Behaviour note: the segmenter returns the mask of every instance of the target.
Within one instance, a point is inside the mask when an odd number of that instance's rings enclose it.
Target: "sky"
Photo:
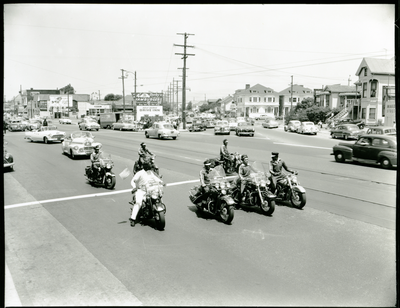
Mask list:
[[[291,82],[312,89],[334,84],[353,85],[357,80],[355,73],[364,57],[390,59],[394,57],[395,33],[394,20],[396,7],[390,4],[322,5],[266,4],[193,5],[83,4],[5,4],[3,8],[4,22],[4,94],[7,101],[18,95],[19,89],[58,89],[70,84],[78,94],[100,93],[101,98],[110,93],[122,95],[124,86],[126,95],[133,92],[136,72],[136,92],[167,92],[172,85],[179,86],[178,101],[182,101],[183,58],[178,53],[183,53],[184,38],[183,33],[187,33],[186,66],[186,103],[227,97],[239,89],[260,84],[279,92],[289,87]],[[123,68],[126,78],[121,79]]]

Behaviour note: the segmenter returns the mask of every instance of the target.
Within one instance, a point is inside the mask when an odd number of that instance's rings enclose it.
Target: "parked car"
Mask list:
[[[56,126],[51,125],[49,126],[43,126],[38,130],[30,131],[25,133],[25,135],[24,139],[27,139],[31,141],[31,142],[36,141],[42,141],[47,144],[48,143],[58,141],[62,142],[64,140],[65,136],[65,132],[58,131]]]
[[[239,123],[238,121],[238,125],[236,128],[236,134],[237,136],[248,135],[252,137],[253,137],[255,133],[255,129],[253,125],[252,126],[250,122],[243,121],[245,122],[240,121]]]
[[[262,124],[263,127],[266,128],[278,128],[278,122],[276,120],[269,118],[267,118]]]
[[[93,152],[94,146],[99,143],[94,142],[94,135],[90,132],[79,131],[75,131],[70,134],[66,137],[62,143],[62,153],[68,154],[73,159],[78,156],[89,156]]]
[[[397,167],[397,137],[392,135],[362,134],[355,143],[351,144],[345,143],[340,143],[334,146],[332,155],[334,155],[337,162],[344,162],[347,160],[355,161],[372,164],[379,164],[383,168],[388,169],[393,167]]]
[[[71,119],[67,118],[61,118],[60,120],[59,118],[59,123],[62,124],[72,124],[72,123]]]
[[[28,121],[27,128],[29,130],[36,130],[40,128],[42,124],[42,122],[38,119],[31,119]]]
[[[388,127],[383,126],[379,127],[371,127],[367,129],[366,133],[369,134],[377,134],[392,135],[396,135],[397,133],[396,128],[392,127]]]
[[[196,121],[194,122],[190,125],[189,124],[188,130],[191,132],[205,131],[206,129],[205,123],[204,125],[203,123],[199,121]]]
[[[94,130],[98,131],[100,129],[100,125],[97,122],[90,118],[84,118],[82,122],[80,123],[79,124],[79,129],[82,130]]]
[[[206,128],[214,128],[215,126],[215,121],[213,120],[206,120],[205,122]]]
[[[3,138],[3,170],[8,169],[13,170],[14,168],[14,159],[12,155],[6,150],[6,145],[8,144]]]
[[[258,115],[254,118],[257,120],[262,120],[271,119],[275,120],[275,115],[271,114],[260,114],[262,115]]]
[[[236,119],[229,119],[229,127],[230,131],[235,131],[237,126],[238,126],[238,123]]]
[[[25,131],[27,129],[27,125],[22,122],[22,120],[18,119],[13,119],[8,122],[8,126],[7,127],[10,132],[15,131]]]
[[[290,120],[287,125],[284,126],[284,130],[290,132],[297,132],[298,127],[301,125],[301,122],[297,120]]]
[[[357,125],[359,129],[363,130],[365,126],[365,122],[363,120],[359,119],[344,119],[339,121],[334,125],[336,126],[344,124],[353,124]]]
[[[131,120],[125,120],[121,119],[116,122],[112,124],[111,129],[116,130],[121,130],[119,131],[126,130],[136,131],[138,130],[137,126],[135,122]]]
[[[297,130],[297,133],[302,134],[310,134],[317,135],[318,129],[318,128],[313,122],[305,121],[306,122],[301,122],[301,124]]]
[[[176,140],[179,135],[179,131],[178,130],[174,128],[172,124],[167,122],[156,122],[149,128],[145,129],[145,136],[146,138],[155,137],[159,139],[170,138]]]
[[[331,129],[330,134],[331,138],[343,138],[347,140],[348,139],[357,139],[359,135],[361,135],[363,132],[357,125],[353,124],[341,124],[343,125],[339,125],[336,127]]]
[[[219,120],[221,121],[216,121],[216,123],[214,129],[214,135],[221,134],[225,134],[230,135],[230,130],[228,121],[224,120]]]

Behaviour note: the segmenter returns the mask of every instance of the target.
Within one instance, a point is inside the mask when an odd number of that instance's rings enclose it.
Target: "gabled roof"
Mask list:
[[[278,93],[271,88],[267,87],[266,87],[262,85],[258,84],[255,85],[249,88],[245,89],[239,89],[234,92],[237,93],[241,92],[245,93],[249,93],[249,94],[254,92],[255,93],[257,92],[261,94],[264,93],[268,93],[268,91],[271,91],[273,93]],[[264,92],[265,91],[267,92]]]
[[[395,71],[394,58],[390,59],[383,59],[367,58],[363,58],[362,62],[357,70],[356,75],[359,76],[362,68],[366,67],[370,70],[372,74],[389,74],[394,75]]]
[[[336,84],[332,85],[329,85],[325,86],[324,91],[328,91],[337,93],[346,92],[354,92],[356,91],[356,87],[355,86],[351,86]]]
[[[291,88],[294,88],[293,89],[293,93],[298,94],[307,94],[306,91],[310,91],[309,95],[313,95],[313,90],[309,88],[306,88],[302,85],[298,85],[296,84],[291,87],[291,86],[285,89],[278,93],[281,95],[290,94],[291,94]]]

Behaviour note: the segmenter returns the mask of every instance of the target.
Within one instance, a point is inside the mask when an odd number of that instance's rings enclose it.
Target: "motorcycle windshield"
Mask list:
[[[111,154],[102,153],[100,157],[100,159],[103,163],[104,164],[111,163],[112,165]]]
[[[225,180],[226,175],[224,170],[222,166],[220,165],[219,165],[215,167],[210,171],[210,181],[211,185],[213,183],[219,182],[223,180]]]
[[[250,174],[249,176],[253,181],[258,182],[266,178],[267,173],[265,171],[263,165],[259,162],[254,161],[250,166],[251,166]]]

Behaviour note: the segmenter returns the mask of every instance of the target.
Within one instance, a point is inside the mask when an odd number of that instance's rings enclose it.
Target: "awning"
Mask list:
[[[339,96],[356,96],[354,95],[360,96],[360,93],[359,92],[355,93],[357,92],[347,92],[343,93],[339,93]]]

